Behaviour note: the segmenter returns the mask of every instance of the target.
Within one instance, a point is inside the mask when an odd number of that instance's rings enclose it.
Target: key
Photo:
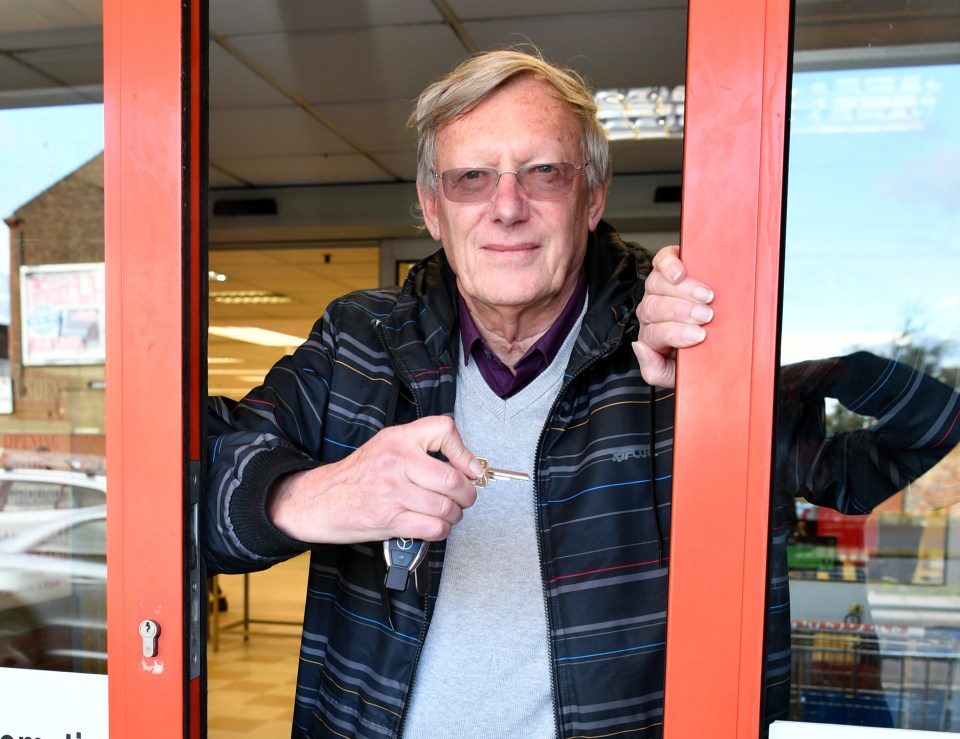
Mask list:
[[[502,469],[489,466],[487,458],[478,457],[478,461],[482,464],[483,472],[473,482],[474,486],[478,488],[486,487],[488,482],[492,480],[529,480],[529,476],[527,473]]]

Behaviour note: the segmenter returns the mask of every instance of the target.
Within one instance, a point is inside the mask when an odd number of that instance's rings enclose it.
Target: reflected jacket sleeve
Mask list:
[[[272,524],[266,514],[267,498],[273,485],[286,474],[316,467],[322,441],[324,412],[328,401],[328,379],[333,362],[333,340],[325,330],[330,324],[325,315],[314,327],[307,341],[291,355],[283,357],[268,373],[263,383],[238,402],[218,397],[209,398],[207,405],[207,469],[201,522],[202,548],[210,574],[248,572],[263,569],[305,551],[309,545],[290,538]]]
[[[806,497],[810,502],[850,514],[864,514],[933,467],[960,441],[960,397],[953,389],[912,366],[863,351],[844,356],[789,365],[781,369],[778,429],[777,491],[784,495]],[[865,428],[826,436],[824,402],[826,397],[834,398],[851,412],[874,420]]]

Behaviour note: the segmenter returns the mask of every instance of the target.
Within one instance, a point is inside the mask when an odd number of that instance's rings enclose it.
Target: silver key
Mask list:
[[[530,480],[529,475],[527,473],[496,468],[490,466],[486,458],[478,457],[478,460],[482,466],[483,470],[480,476],[473,480],[474,486],[478,488],[486,487],[488,482],[492,480]]]

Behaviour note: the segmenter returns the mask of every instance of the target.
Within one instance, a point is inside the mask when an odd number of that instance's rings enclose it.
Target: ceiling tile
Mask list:
[[[88,46],[73,46],[29,52],[21,52],[16,55],[30,66],[67,85],[97,85],[103,82],[103,51],[101,45],[90,45]]]
[[[5,92],[31,90],[31,89],[52,87],[53,83],[47,78],[26,66],[18,63],[3,55],[0,55],[0,90]]]
[[[209,104],[211,109],[289,104],[290,100],[274,87],[245,66],[212,40],[209,46]]]
[[[415,133],[405,125],[413,106],[412,100],[384,100],[383,101],[356,103],[337,103],[318,104],[317,109],[339,127],[347,131],[367,150],[380,151],[413,150],[415,146]]]
[[[323,184],[389,181],[393,179],[361,155],[330,155],[326,156],[267,157],[253,158],[224,158],[216,161],[229,172],[258,187],[268,187],[282,185]]]
[[[0,16],[3,20],[3,32],[0,39],[8,35],[19,35],[30,31],[54,29],[59,30],[84,26],[95,26],[100,24],[102,0],[45,0],[41,2],[24,2],[20,0],[0,0]],[[9,48],[6,44],[2,43],[3,48]]]
[[[683,139],[650,139],[644,140],[611,142],[611,159],[613,163],[614,172],[618,174],[669,173],[678,173],[682,170]]]
[[[596,14],[614,11],[627,11],[656,10],[671,7],[686,8],[687,0],[593,0],[588,4],[580,0],[525,0],[521,3],[514,0],[485,0],[481,3],[471,0],[446,0],[460,20],[490,19],[495,18],[527,18],[537,16],[551,16]]]
[[[208,171],[208,185],[211,189],[220,188],[238,188],[243,187],[249,184],[234,175],[219,168],[216,162],[211,161]]]
[[[507,19],[464,23],[468,33],[485,49],[499,44],[532,42],[553,62],[574,67],[594,88],[682,84],[685,79],[685,63],[686,12],[684,8],[629,13],[531,18],[524,18],[522,33],[516,30],[517,24]],[[603,39],[602,43],[585,44],[583,39]]]
[[[378,27],[329,32],[255,36],[232,39],[231,43],[243,54],[301,97],[315,103],[373,101],[383,99],[414,99],[428,81],[445,73],[466,51],[446,24],[427,25]]]
[[[211,28],[222,34],[289,33],[316,30],[432,22],[440,21],[440,15],[430,0],[325,0],[321,3],[284,0],[269,2],[262,0],[211,0],[209,10]]]
[[[335,153],[353,153],[354,149],[319,121],[301,108],[292,104],[282,106],[210,111],[210,157],[231,156],[241,152],[247,157],[304,155]]]
[[[416,178],[417,166],[417,160],[415,148],[412,144],[408,150],[392,152],[377,152],[376,155],[378,159],[388,166],[390,170],[400,176],[404,182],[414,182]]]

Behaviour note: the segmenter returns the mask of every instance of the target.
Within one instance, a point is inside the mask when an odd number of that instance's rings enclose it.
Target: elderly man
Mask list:
[[[626,245],[602,218],[610,172],[608,149],[590,93],[575,75],[525,53],[501,51],[475,56],[423,91],[411,120],[419,134],[418,194],[425,226],[443,249],[414,267],[401,289],[363,290],[333,302],[298,351],[278,362],[260,385],[238,404],[214,398],[203,541],[211,572],[252,572],[308,550],[311,554],[293,732],[297,737],[660,737],[662,729],[674,405],[672,391],[652,387],[672,385],[672,350],[703,341],[711,290],[686,275],[674,250],[662,252],[641,305],[651,263],[646,253]]]

